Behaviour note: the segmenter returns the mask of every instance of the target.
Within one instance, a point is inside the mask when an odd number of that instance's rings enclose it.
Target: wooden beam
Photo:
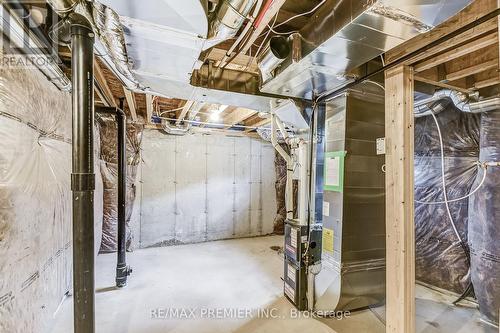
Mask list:
[[[449,89],[461,92],[466,94],[470,94],[472,92],[471,90],[462,88],[455,85],[453,85],[437,81],[420,76],[414,76],[414,80],[417,81],[429,84],[446,89]]]
[[[459,79],[479,73],[485,71],[496,68],[499,64],[497,59],[493,60],[492,60],[479,64],[462,69],[455,72],[449,73],[446,76],[446,82],[454,81]]]
[[[415,261],[414,206],[414,121],[413,109],[414,91],[413,71],[411,67],[405,66],[399,66],[389,70],[385,73],[386,101],[386,114],[385,118],[386,142],[386,302],[386,332],[393,333],[415,333]]]
[[[426,45],[439,39],[458,29],[499,8],[498,0],[476,0],[467,7],[456,15],[427,33],[421,34],[398,46],[387,52],[385,58],[387,65],[421,48]],[[449,40],[435,48],[426,51],[423,56],[428,57],[447,49],[454,47],[470,39],[474,39],[488,31],[495,30],[495,24],[492,20],[478,26],[456,37]],[[424,58],[413,58],[404,64],[412,64]]]
[[[452,49],[444,53],[422,62],[421,62],[414,66],[415,72],[421,72],[429,69],[449,61],[456,59],[474,51],[493,45],[498,43],[498,33],[496,30],[495,32],[474,40],[463,45]]]
[[[254,128],[250,128],[245,130],[245,132],[250,132],[254,130],[255,130],[255,128],[263,126],[268,124],[272,121],[271,120],[270,118],[266,118],[262,120],[257,122],[257,123],[249,125],[245,125],[247,126],[256,127]]]
[[[226,124],[225,128],[227,129],[241,122],[258,113],[259,112],[254,110],[243,108],[237,108],[231,112],[228,116],[224,118],[224,123]]]
[[[196,102],[192,101],[186,101],[186,102],[181,111],[176,122],[176,126],[180,125],[180,124],[184,119],[191,108],[194,104]]]
[[[146,94],[146,119],[146,124],[150,123],[153,113],[153,96],[150,94]]]
[[[235,70],[252,72],[257,73],[258,69],[256,61],[253,57],[248,56],[244,54],[240,54],[234,58],[231,63],[227,64],[226,68]],[[217,62],[217,66],[226,54],[227,51],[222,49],[216,48],[212,48],[209,52],[205,57],[205,60],[209,59]]]
[[[137,117],[136,106],[135,98],[132,92],[124,87],[123,86],[123,90],[126,98],[127,104],[129,108],[132,120],[133,122],[137,121]]]
[[[116,107],[117,107],[116,101],[112,92],[104,75],[97,59],[94,59],[94,77],[98,83],[102,91],[103,97],[109,106]]]
[[[498,77],[494,77],[496,78],[493,78],[477,82],[474,84],[474,88],[476,89],[480,89],[496,85],[500,85],[500,78]]]
[[[266,12],[260,24],[254,32],[245,46],[242,50],[241,54],[246,54],[251,46],[257,39],[261,35],[264,30],[268,29],[267,25],[268,25],[286,1],[287,0],[274,0]]]

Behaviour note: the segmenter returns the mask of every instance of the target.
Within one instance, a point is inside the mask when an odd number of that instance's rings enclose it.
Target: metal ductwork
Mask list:
[[[464,93],[446,89],[437,91],[433,96],[416,102],[414,106],[414,111],[415,117],[427,116],[432,113],[437,114],[446,108],[446,104],[452,102],[456,108],[462,112],[473,113],[479,113],[492,111],[500,109],[500,97],[495,97],[477,101],[471,101]]]
[[[208,4],[206,0],[152,0],[144,2],[129,0],[103,0],[77,6],[75,10],[90,18],[101,43],[96,43],[96,51],[127,88],[132,91],[143,92],[161,96],[203,102],[225,104],[260,110],[268,110],[271,97],[258,95],[258,79],[254,89],[233,90],[227,84],[211,85],[217,78],[211,77],[207,82],[192,78],[202,68],[202,63],[199,59],[201,52],[214,44],[215,39],[225,40],[235,35],[249,12],[258,0],[227,0],[219,4],[213,13],[208,13]],[[213,21],[209,23],[209,15]]]
[[[184,135],[188,133],[191,129],[192,123],[203,106],[203,103],[195,102],[191,107],[187,115],[186,120],[182,126],[178,125],[173,125],[166,119],[161,119],[161,123],[162,131],[167,134],[174,135]]]
[[[208,37],[208,42],[204,47],[205,50],[223,41],[235,36],[249,14],[251,9],[255,4],[257,0],[222,0],[218,9],[214,20],[212,21]]]
[[[271,38],[267,47],[259,58],[258,63],[259,70],[261,74],[261,82],[264,83],[273,78],[273,73],[276,68],[287,58],[288,58],[291,52],[290,42],[285,38],[281,36],[275,36]]]
[[[262,85],[261,92],[308,99],[344,85],[349,74],[357,74],[353,70],[389,50],[422,33],[430,30],[467,6],[473,0],[343,0],[327,0],[314,16],[310,18],[309,23],[299,31],[300,37],[293,47],[292,56],[287,58],[275,72],[275,77]]]
[[[68,13],[74,10],[76,6],[80,1],[76,0],[46,0],[49,4],[58,14],[63,15]]]

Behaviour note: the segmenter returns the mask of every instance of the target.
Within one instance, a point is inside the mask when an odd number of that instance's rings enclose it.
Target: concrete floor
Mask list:
[[[96,331],[110,333],[211,332],[215,333],[228,332],[244,333],[249,332],[298,332],[305,333],[338,332],[371,332],[376,333],[385,331],[383,307],[357,312],[345,319],[315,319],[302,315],[299,319],[293,308],[282,296],[282,257],[269,247],[282,244],[282,237],[272,236],[139,250],[129,254],[128,259],[134,271],[126,288],[118,291],[114,287],[115,255],[99,255],[96,265]],[[452,298],[423,287],[417,287],[417,331],[422,333],[447,332],[482,332],[493,333],[497,330],[480,323],[478,311],[472,307],[459,308],[448,305]],[[62,306],[57,315],[53,333],[72,333],[72,302],[70,297]]]

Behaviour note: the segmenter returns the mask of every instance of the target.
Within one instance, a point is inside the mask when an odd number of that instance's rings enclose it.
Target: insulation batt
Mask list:
[[[101,140],[101,155],[100,168],[104,189],[104,198],[103,221],[102,240],[100,248],[101,253],[117,252],[117,231],[118,183],[117,123],[113,120],[100,120]],[[143,127],[141,125],[127,124],[126,135],[127,141],[126,145],[127,163],[126,196],[126,240],[127,250],[131,250],[131,246],[133,238],[130,226],[130,221],[136,194],[136,185],[137,171],[140,160],[140,149],[142,138]]]
[[[499,319],[500,299],[500,167],[490,167],[487,171],[487,176],[483,185],[470,199],[469,204],[469,244],[471,253],[472,281],[481,312],[491,321],[498,323]],[[480,146],[480,161],[500,162],[500,110],[482,114],[481,123]],[[473,187],[477,187],[483,177],[483,170],[481,170]]]
[[[72,149],[71,144],[71,94],[61,92],[35,68],[21,69],[2,66],[0,70],[0,332],[44,332],[49,331],[55,310],[72,285],[72,255],[71,240],[72,220],[71,216],[72,198],[70,183]],[[95,207],[95,241],[99,245],[102,213],[102,184],[96,176]]]
[[[429,205],[415,202],[416,248],[416,279],[426,283],[458,293],[462,293],[470,281],[469,269],[466,256],[459,243],[448,217],[445,204]],[[470,191],[477,175],[477,162],[479,155],[479,115],[461,113],[450,103],[445,110],[437,116],[443,136],[445,159],[445,175],[449,200],[467,195]],[[425,202],[443,201],[441,169],[441,154],[438,134],[436,126],[431,116],[416,119],[415,132],[415,200]],[[463,240],[467,241],[467,231],[469,219],[468,199],[450,203],[450,209],[458,230]]]

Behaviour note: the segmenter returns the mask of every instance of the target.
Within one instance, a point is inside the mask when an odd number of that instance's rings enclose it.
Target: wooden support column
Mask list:
[[[386,328],[386,332],[393,333],[415,333],[415,246],[414,223],[414,123],[413,109],[414,91],[413,68],[406,66],[400,66],[389,70],[385,74],[385,83],[386,91],[385,96],[386,166]]]

